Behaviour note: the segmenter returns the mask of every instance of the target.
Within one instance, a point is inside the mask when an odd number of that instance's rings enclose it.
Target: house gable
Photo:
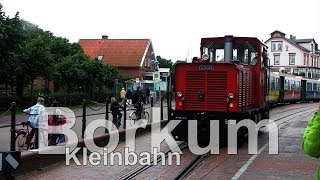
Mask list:
[[[142,67],[143,61],[144,61],[151,43],[150,39],[80,39],[79,44],[83,49],[84,53],[88,55],[89,57],[95,59],[99,57],[104,64],[111,64],[118,67]]]

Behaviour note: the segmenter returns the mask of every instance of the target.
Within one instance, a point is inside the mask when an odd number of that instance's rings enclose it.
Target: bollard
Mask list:
[[[109,119],[109,98],[107,98],[106,101],[106,113],[105,118],[107,122]],[[108,131],[106,127],[105,129],[105,133],[108,133]]]
[[[11,151],[15,151],[15,133],[16,117],[16,104],[17,103],[13,102],[11,104],[11,130],[10,128],[11,134],[10,150]],[[2,163],[1,161],[0,163]]]
[[[86,127],[86,103],[87,103],[86,99],[83,99],[83,110],[82,125],[82,138],[84,138],[84,134]]]
[[[108,120],[109,120],[109,99],[106,99],[106,112],[105,119]]]
[[[153,97],[151,97],[151,102],[150,100],[151,106],[152,108],[154,106],[153,102],[154,103]]]
[[[160,116],[161,114],[161,119],[159,120],[163,120],[163,100],[164,99],[160,98],[160,114],[161,112]],[[161,96],[160,95],[160,97],[161,97]]]
[[[123,120],[124,118],[123,128],[126,129],[126,112],[127,104],[127,100],[125,97],[124,102],[124,111],[123,109],[124,113],[123,118],[124,116]]]

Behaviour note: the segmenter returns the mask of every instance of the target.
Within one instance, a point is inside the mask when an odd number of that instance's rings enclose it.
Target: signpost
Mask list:
[[[17,151],[15,152],[0,152],[0,172],[5,172],[17,169],[21,162],[21,152]]]

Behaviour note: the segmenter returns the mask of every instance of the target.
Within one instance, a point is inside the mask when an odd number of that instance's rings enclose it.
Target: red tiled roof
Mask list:
[[[83,49],[85,54],[86,54],[92,58],[97,58],[98,55],[103,55],[102,63],[107,64],[111,64],[120,67],[140,67],[141,62],[151,42],[149,39],[80,39],[79,44]]]

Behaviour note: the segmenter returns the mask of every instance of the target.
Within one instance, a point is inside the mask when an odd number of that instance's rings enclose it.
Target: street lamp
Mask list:
[[[158,66],[160,63],[156,60],[151,60],[150,63],[154,66],[154,70],[158,70]]]

